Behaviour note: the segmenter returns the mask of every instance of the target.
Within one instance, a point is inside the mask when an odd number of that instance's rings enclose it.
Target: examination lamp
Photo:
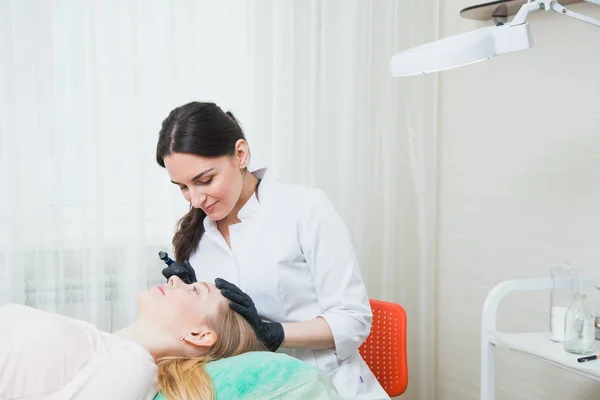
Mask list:
[[[542,10],[559,12],[558,13],[596,26],[600,26],[599,20],[568,10],[556,0],[532,0],[522,5],[511,22],[505,23],[496,21],[496,25],[468,32],[436,41],[400,52],[393,56],[390,63],[391,72],[393,76],[406,76],[440,71],[467,65],[486,60],[499,55],[529,49],[532,45],[532,39],[529,24],[526,20],[529,13]],[[600,0],[583,0],[595,4],[600,6]]]

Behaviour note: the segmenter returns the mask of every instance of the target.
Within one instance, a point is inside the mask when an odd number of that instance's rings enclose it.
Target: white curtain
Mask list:
[[[435,332],[436,88],[435,76],[395,79],[389,75],[388,60],[396,51],[434,39],[437,34],[437,0],[382,0],[162,1],[0,0],[0,303],[17,302],[85,319],[110,332],[135,319],[137,292],[162,280],[158,250],[169,250],[175,222],[186,211],[186,203],[155,161],[154,154],[159,125],[173,107],[192,100],[213,101],[235,114],[245,128],[252,151],[252,167],[270,167],[278,178],[325,189],[351,230],[371,297],[400,303],[407,309],[409,328],[409,390],[404,398],[433,399],[435,388]]]

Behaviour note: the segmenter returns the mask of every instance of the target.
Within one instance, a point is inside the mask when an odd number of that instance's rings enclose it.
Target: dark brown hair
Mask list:
[[[215,158],[227,155],[234,156],[236,142],[240,139],[245,140],[244,132],[231,112],[226,113],[214,103],[192,102],[173,109],[162,124],[157,145],[156,156],[157,163],[164,168],[164,157],[174,153],[183,153],[192,154],[204,157]],[[178,221],[176,232],[173,238],[173,243],[175,254],[175,259],[180,262],[186,261],[197,248],[204,231],[203,221],[206,216],[205,212],[201,209],[190,208],[189,212]]]

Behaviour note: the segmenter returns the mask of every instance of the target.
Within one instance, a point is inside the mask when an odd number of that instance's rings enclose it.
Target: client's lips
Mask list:
[[[164,297],[165,293],[165,292],[163,287],[161,286],[157,286],[156,288],[161,292]]]

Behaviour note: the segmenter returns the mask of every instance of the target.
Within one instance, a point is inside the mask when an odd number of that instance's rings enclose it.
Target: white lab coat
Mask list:
[[[323,191],[284,183],[275,180],[263,169],[253,173],[261,180],[258,189],[258,196],[253,195],[237,214],[241,222],[229,227],[231,249],[227,244],[214,222],[207,217],[204,222],[205,232],[196,252],[189,259],[199,281],[212,281],[219,276],[237,285],[252,298],[260,315],[266,319],[279,322],[303,322],[322,316],[330,325],[335,343],[335,349],[283,349],[277,350],[316,366],[330,375],[339,393],[346,399],[389,399],[360,355],[358,349],[370,332],[372,315],[366,290],[351,241],[345,225]]]

